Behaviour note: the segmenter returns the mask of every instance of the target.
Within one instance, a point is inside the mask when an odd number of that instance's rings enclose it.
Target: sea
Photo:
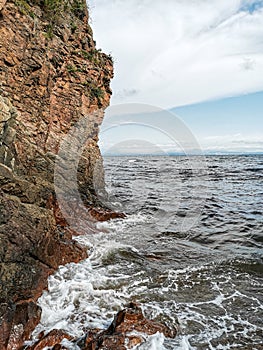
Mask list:
[[[104,164],[107,195],[100,199],[111,208],[125,213],[127,217],[96,224],[97,233],[79,236],[74,239],[87,246],[89,258],[77,264],[73,263],[63,266],[49,278],[49,289],[37,300],[42,309],[41,323],[34,331],[35,336],[42,330],[47,332],[54,328],[64,329],[76,337],[83,335],[86,328],[107,328],[115,315],[130,300],[140,304],[146,317],[178,328],[178,336],[174,339],[169,339],[158,333],[152,336],[145,336],[145,343],[133,349],[148,350],[179,350],[202,349],[224,350],[231,349],[254,350],[263,349],[263,155],[218,155],[214,156],[140,156],[104,157]],[[72,349],[77,349],[72,343]]]

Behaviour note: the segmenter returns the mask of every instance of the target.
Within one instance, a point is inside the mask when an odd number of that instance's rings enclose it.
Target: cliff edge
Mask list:
[[[101,155],[97,144],[99,126],[102,121],[104,109],[108,106],[111,93],[110,81],[113,76],[112,59],[96,49],[88,19],[88,15],[85,0],[0,0],[0,186],[0,349],[18,349],[29,335],[39,320],[41,311],[36,304],[37,299],[47,285],[47,277],[60,265],[72,261],[77,262],[86,257],[85,249],[72,240],[72,232],[58,210],[53,182],[54,165],[60,142],[74,124],[84,117],[88,115],[90,128],[87,142],[78,172],[79,186],[82,197],[90,207],[99,205],[93,186],[93,175],[95,164],[101,163]],[[99,180],[103,185],[103,171]]]

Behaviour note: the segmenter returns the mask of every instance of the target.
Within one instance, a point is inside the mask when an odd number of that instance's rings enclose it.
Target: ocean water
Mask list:
[[[170,325],[178,325],[179,334],[175,340],[167,339],[161,334],[145,338],[147,343],[135,349],[153,350],[202,349],[224,350],[229,349],[263,349],[263,160],[263,156],[236,156],[178,157],[112,157],[104,160],[108,197],[100,199],[114,209],[127,213],[127,218],[97,224],[98,234],[75,237],[78,241],[86,245],[89,252],[89,258],[78,264],[69,264],[60,268],[49,280],[49,291],[44,293],[38,301],[43,310],[41,322],[34,334],[54,328],[61,328],[76,336],[80,336],[90,327],[106,328],[110,324],[115,313],[129,301],[133,300],[140,303],[146,316]]]

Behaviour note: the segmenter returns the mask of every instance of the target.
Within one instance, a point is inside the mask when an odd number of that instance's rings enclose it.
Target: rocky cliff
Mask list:
[[[0,349],[17,349],[29,335],[39,319],[40,311],[35,302],[46,286],[48,275],[60,265],[72,261],[76,262],[86,257],[86,251],[72,240],[72,232],[58,210],[53,182],[54,164],[60,142],[74,124],[86,115],[89,119],[89,127],[87,140],[78,171],[79,190],[84,201],[91,207],[98,205],[92,180],[95,164],[102,161],[97,143],[99,126],[102,121],[104,109],[108,106],[111,93],[109,84],[113,74],[112,59],[96,49],[88,19],[85,0],[0,0],[0,186]],[[99,182],[103,183],[103,171]]]

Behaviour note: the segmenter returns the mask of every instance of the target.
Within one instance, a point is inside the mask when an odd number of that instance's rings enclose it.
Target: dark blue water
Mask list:
[[[142,263],[146,274],[151,281],[146,292],[139,295],[138,299],[153,303],[156,298],[161,308],[171,310],[167,313],[179,316],[182,327],[182,332],[189,337],[189,343],[197,349],[216,348],[238,348],[243,349],[245,345],[254,345],[256,350],[263,342],[263,173],[263,156],[209,156],[204,159],[180,157],[105,158],[106,177],[110,194],[110,202],[115,203],[115,207],[128,213],[146,215],[146,222],[138,223],[128,229],[126,241],[138,250],[136,254],[129,257],[137,262],[136,267],[139,272]],[[188,226],[184,225],[184,221],[188,222]],[[122,256],[116,258],[122,260]]]
[[[43,310],[42,327],[46,329],[54,327],[64,328],[76,335],[82,326],[107,327],[115,312],[130,300],[140,302],[146,315],[169,324],[178,324],[179,334],[176,340],[169,340],[158,334],[141,349],[263,349],[263,162],[263,156],[210,156],[205,159],[200,157],[123,157],[105,158],[105,174],[109,197],[100,199],[116,210],[121,210],[127,214],[127,218],[97,225],[101,234],[79,238],[89,248],[90,258],[80,264],[71,264],[60,269],[58,273],[50,278],[50,292],[44,294],[40,301]]]

